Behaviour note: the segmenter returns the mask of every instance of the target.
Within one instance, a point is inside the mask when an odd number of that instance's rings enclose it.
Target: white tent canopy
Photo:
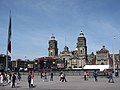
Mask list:
[[[109,69],[109,65],[86,65],[82,68],[85,69],[100,69],[98,70],[102,71],[106,69]]]

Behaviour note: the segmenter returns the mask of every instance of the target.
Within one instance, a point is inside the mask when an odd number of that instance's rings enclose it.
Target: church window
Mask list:
[[[82,54],[82,50],[80,50],[80,54]]]
[[[51,54],[52,57],[52,52],[50,52]]]

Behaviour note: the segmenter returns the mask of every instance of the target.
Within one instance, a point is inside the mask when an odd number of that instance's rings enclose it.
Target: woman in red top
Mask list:
[[[34,78],[34,73],[31,72],[31,86],[33,86]]]

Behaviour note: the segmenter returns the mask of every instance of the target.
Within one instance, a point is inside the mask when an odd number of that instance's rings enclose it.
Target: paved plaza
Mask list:
[[[11,88],[11,86],[7,85],[3,87],[1,86],[0,85],[0,90],[120,90],[120,77],[115,79],[115,83],[108,83],[108,79],[104,77],[100,77],[98,78],[98,82],[96,82],[95,83],[94,78],[89,78],[89,80],[88,81],[84,81],[82,77],[83,76],[66,76],[67,82],[60,82],[59,80],[59,76],[54,76],[54,81],[50,81],[50,76],[48,76],[48,82],[44,82],[40,77],[40,75],[38,76],[39,75],[35,75],[34,82],[34,88],[31,88],[29,89],[27,81],[27,75],[22,75],[22,80],[20,81],[17,80],[16,82],[17,84],[16,83],[16,88]]]

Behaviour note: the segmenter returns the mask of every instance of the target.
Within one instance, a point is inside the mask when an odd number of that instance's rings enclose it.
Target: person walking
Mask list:
[[[94,77],[96,82],[98,81],[97,76],[98,76],[98,72],[95,70],[93,74]]]
[[[14,73],[12,76],[12,88],[15,88],[15,85],[16,77]]]
[[[43,72],[41,72],[41,80],[43,77]]]
[[[8,82],[9,85],[11,83],[11,79],[12,75],[10,72],[7,76]]]
[[[112,70],[109,75],[109,81],[108,82],[110,83],[112,79],[112,83],[116,82],[115,81],[114,79],[115,77],[115,72]]]
[[[34,78],[34,73],[31,72],[31,85],[33,88]]]
[[[0,85],[3,86],[5,85],[3,85],[4,77],[4,73],[1,73],[0,76]]]
[[[29,88],[31,88],[31,77],[32,79],[31,74],[28,74],[27,80],[28,79]]]
[[[86,71],[84,71],[83,76],[85,81],[88,80],[88,72]]]
[[[51,74],[50,81],[53,81],[53,71]]]
[[[44,82],[45,82],[49,81],[47,79],[47,75],[45,71],[44,76]]]
[[[18,77],[17,75],[19,82],[21,80],[21,76],[20,72],[18,72]]]
[[[62,82],[65,82],[63,81],[67,82],[65,73],[62,73]]]
[[[83,75],[85,82],[87,79],[87,73],[88,72],[84,71]]]
[[[60,72],[59,77],[60,75],[60,80],[58,81],[62,81],[63,77],[63,72]]]

